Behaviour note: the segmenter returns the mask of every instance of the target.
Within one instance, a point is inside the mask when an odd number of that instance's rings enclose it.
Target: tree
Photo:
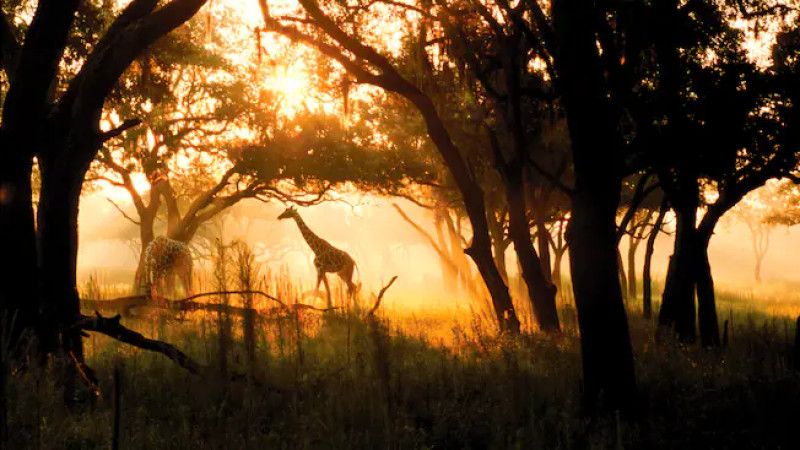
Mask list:
[[[536,198],[537,188],[525,189],[534,182],[533,167],[536,163],[535,158],[543,146],[542,138],[543,118],[551,108],[543,99],[551,91],[545,80],[546,72],[529,70],[536,55],[529,47],[534,44],[524,37],[525,28],[520,26],[522,11],[502,2],[498,4],[510,20],[501,23],[488,7],[477,1],[468,1],[463,4],[438,2],[443,12],[440,23],[451,46],[455,48],[452,56],[460,66],[470,68],[474,95],[483,97],[483,103],[487,104],[485,126],[489,135],[494,165],[503,183],[508,215],[508,234],[513,244],[538,324],[543,330],[559,330],[559,323],[555,302],[556,290],[550,279],[550,263],[544,216],[552,189],[539,189],[540,198]],[[528,210],[533,211],[539,238],[539,254],[533,246],[528,216]],[[526,200],[526,191],[534,194],[530,200]],[[540,254],[547,257],[540,260]]]
[[[628,409],[632,407],[636,391],[632,351],[620,285],[617,280],[617,261],[616,213],[620,198],[623,169],[622,157],[624,142],[618,131],[620,108],[614,101],[632,87],[612,76],[620,70],[618,41],[614,40],[614,31],[605,14],[592,4],[571,0],[559,0],[552,3],[552,26],[535,3],[531,12],[541,39],[548,51],[543,57],[552,59],[557,75],[556,83],[565,108],[570,135],[574,169],[574,187],[571,191],[572,210],[567,235],[569,246],[571,271],[580,332],[583,367],[584,394],[587,407],[597,407],[602,395],[606,407]],[[616,28],[618,34],[625,28]]]
[[[77,217],[81,188],[86,172],[102,143],[137,125],[137,118],[129,118],[118,127],[104,131],[99,127],[105,101],[125,69],[154,42],[191,18],[206,0],[176,0],[163,4],[154,0],[134,0],[118,13],[112,10],[106,11],[115,17],[98,39],[88,40],[86,56],[76,61],[81,67],[63,86],[59,86],[60,75],[71,66],[61,64],[62,59],[76,56],[66,51],[69,38],[75,32],[76,18],[87,17],[80,1],[43,1],[39,2],[28,27],[14,27],[4,6],[0,26],[3,71],[10,85],[4,100],[0,130],[0,187],[5,199],[0,208],[0,231],[3,255],[15,255],[16,260],[0,279],[0,303],[6,312],[17,315],[19,327],[35,331],[42,351],[49,354],[59,348],[81,361],[83,356],[80,329],[69,326],[81,315],[76,287]],[[38,159],[42,183],[35,228],[32,204],[31,174],[34,156]],[[31,288],[39,285],[38,301],[32,300]]]
[[[643,286],[643,297],[642,301],[643,315],[646,319],[650,319],[652,315],[652,290],[651,275],[652,257],[654,252],[655,240],[662,231],[666,215],[669,210],[669,203],[666,197],[662,196],[662,200],[654,223],[648,235],[646,245],[644,259],[642,280]]]
[[[729,19],[731,14],[742,15],[715,3],[697,2],[682,6],[674,2],[660,2],[644,9],[642,24],[647,24],[647,46],[655,57],[646,67],[654,83],[639,91],[633,112],[637,127],[636,135],[676,215],[675,249],[670,262],[659,320],[660,325],[673,329],[680,339],[689,342],[696,340],[698,318],[702,345],[717,346],[720,342],[713,283],[708,255],[708,245],[718,220],[748,193],[771,179],[790,175],[797,165],[798,149],[791,132],[786,132],[796,118],[792,74],[760,70],[747,58],[740,30],[734,29]],[[695,287],[697,291],[697,309],[694,301]]]
[[[128,190],[136,214],[125,215],[140,226],[142,248],[146,247],[155,235],[154,227],[159,210],[166,209],[166,236],[188,243],[206,222],[243,199],[251,198],[308,204],[324,201],[327,190],[348,183],[364,191],[397,194],[409,183],[423,181],[431,171],[419,156],[410,154],[402,157],[379,143],[362,121],[357,121],[344,130],[338,118],[305,110],[290,115],[280,112],[283,106],[278,93],[266,86],[256,89],[245,89],[244,85],[255,73],[257,78],[266,77],[273,68],[253,58],[250,65],[234,66],[222,56],[208,50],[209,37],[203,46],[197,45],[205,31],[205,24],[196,24],[181,35],[164,39],[149,51],[146,60],[129,72],[124,91],[119,93],[114,113],[119,116],[133,113],[144,118],[144,125],[101,151],[97,163],[109,174],[98,178]],[[132,181],[135,175],[143,175],[149,185],[149,202]],[[142,272],[143,253],[137,271],[137,280]],[[242,24],[227,22],[225,27],[236,27]],[[241,135],[255,136],[246,141]]]
[[[299,14],[300,19],[295,21],[289,16],[281,16],[283,22],[271,15],[266,1],[260,0],[266,28],[300,42],[313,46],[328,57],[335,60],[359,83],[371,84],[403,97],[419,111],[423,118],[429,134],[461,195],[472,227],[473,235],[471,245],[466,251],[476,264],[490,293],[498,322],[504,330],[514,333],[519,332],[519,323],[507,287],[494,262],[486,214],[483,189],[475,178],[446,125],[437,111],[436,105],[428,94],[400,71],[387,56],[377,51],[352,35],[352,24],[343,24],[325,13],[317,2],[310,0],[300,0],[301,9],[288,14]],[[349,19],[363,15],[367,9],[352,10]],[[345,25],[351,28],[350,32],[346,31]],[[366,29],[358,27],[363,34]]]
[[[798,215],[798,189],[792,182],[788,181],[769,180],[764,186],[747,194],[731,211],[733,218],[737,219],[746,225],[751,236],[751,244],[755,260],[754,271],[754,279],[758,284],[762,281],[761,270],[764,259],[769,248],[770,233],[779,225],[791,226],[797,223]]]

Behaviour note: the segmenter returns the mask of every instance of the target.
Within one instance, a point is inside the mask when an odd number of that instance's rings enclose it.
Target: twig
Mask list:
[[[99,388],[97,385],[97,380],[93,373],[91,369],[82,362],[77,359],[72,351],[70,351],[69,354],[75,365],[79,373],[83,379],[85,384],[91,388],[93,392],[97,397],[101,397],[101,393]]]
[[[379,292],[375,304],[367,314],[367,317],[374,317],[374,315],[380,305],[382,299],[385,293],[392,285],[399,276],[395,275],[391,279]]]
[[[112,204],[123,216],[126,219],[138,226],[141,225],[141,222],[136,220],[129,215],[115,202],[110,198],[107,197],[106,200]]]

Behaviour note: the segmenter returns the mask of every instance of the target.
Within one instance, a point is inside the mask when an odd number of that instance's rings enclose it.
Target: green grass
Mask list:
[[[624,419],[612,414],[596,418],[585,417],[580,408],[580,358],[573,313],[567,298],[561,307],[567,331],[557,337],[531,333],[516,339],[497,337],[490,323],[479,315],[454,317],[396,313],[375,326],[361,318],[362,307],[340,314],[309,313],[301,317],[277,316],[258,324],[255,365],[248,364],[239,320],[232,320],[232,342],[225,345],[229,370],[252,375],[234,382],[218,373],[220,354],[217,316],[194,314],[180,320],[159,314],[123,319],[123,323],[149,336],[167,340],[210,368],[203,376],[191,375],[160,355],[134,349],[99,335],[86,340],[88,364],[97,370],[101,397],[68,409],[52,375],[55,369],[34,367],[10,377],[7,385],[9,448],[79,449],[110,448],[113,420],[113,367],[120,366],[122,383],[120,449],[375,448],[565,448],[797,448],[796,426],[800,421],[800,377],[791,370],[788,357],[794,337],[793,319],[754,311],[751,300],[724,293],[720,295],[721,319],[733,319],[728,348],[718,352],[655,341],[653,322],[642,319],[634,305],[629,314],[642,409],[635,417]]]

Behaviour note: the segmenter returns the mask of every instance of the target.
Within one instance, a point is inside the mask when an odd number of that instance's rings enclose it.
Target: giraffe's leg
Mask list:
[[[354,269],[354,264],[347,264],[344,269],[338,272],[339,277],[346,283],[348,291],[348,295],[352,300],[356,292],[356,286],[352,280]]]
[[[322,279],[324,283],[327,296],[327,306],[329,309],[333,307],[332,299],[329,284],[327,277],[325,273],[322,273]]]
[[[317,281],[315,289],[315,291],[318,291],[319,290],[319,286],[323,279],[324,274],[319,266],[317,266]]]

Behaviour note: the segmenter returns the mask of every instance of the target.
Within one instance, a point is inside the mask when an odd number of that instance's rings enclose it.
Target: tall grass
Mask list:
[[[630,324],[642,405],[640,414],[628,420],[613,414],[597,418],[585,417],[580,406],[580,355],[573,310],[566,296],[559,305],[566,332],[553,336],[532,332],[515,339],[496,335],[494,324],[479,314],[454,316],[436,313],[379,310],[377,320],[363,319],[371,300],[365,292],[359,301],[332,314],[306,311],[291,315],[262,299],[238,296],[211,300],[252,306],[261,312],[249,326],[239,317],[229,317],[231,327],[220,326],[219,317],[194,312],[180,321],[164,320],[162,336],[205,364],[217,367],[225,359],[229,371],[250,374],[240,382],[210,370],[203,376],[192,376],[161,356],[128,347],[98,335],[87,341],[88,360],[100,379],[101,399],[82,410],[67,410],[55,385],[38,365],[11,375],[7,387],[8,448],[108,448],[116,435],[121,449],[286,448],[568,448],[792,448],[797,441],[793,433],[800,416],[800,384],[788,357],[794,332],[785,318],[730,308],[733,327],[728,348],[714,352],[655,340],[653,324],[632,310]],[[256,269],[242,248],[229,259],[235,270],[225,282],[257,287],[290,303],[307,298],[309,293],[283,273]],[[124,324],[148,333],[160,319],[158,314],[124,318]],[[115,414],[113,386],[121,387],[121,407]],[[346,292],[337,289],[337,304],[345,304]],[[721,305],[736,302],[721,294]],[[119,367],[118,382],[113,383],[115,367]]]

